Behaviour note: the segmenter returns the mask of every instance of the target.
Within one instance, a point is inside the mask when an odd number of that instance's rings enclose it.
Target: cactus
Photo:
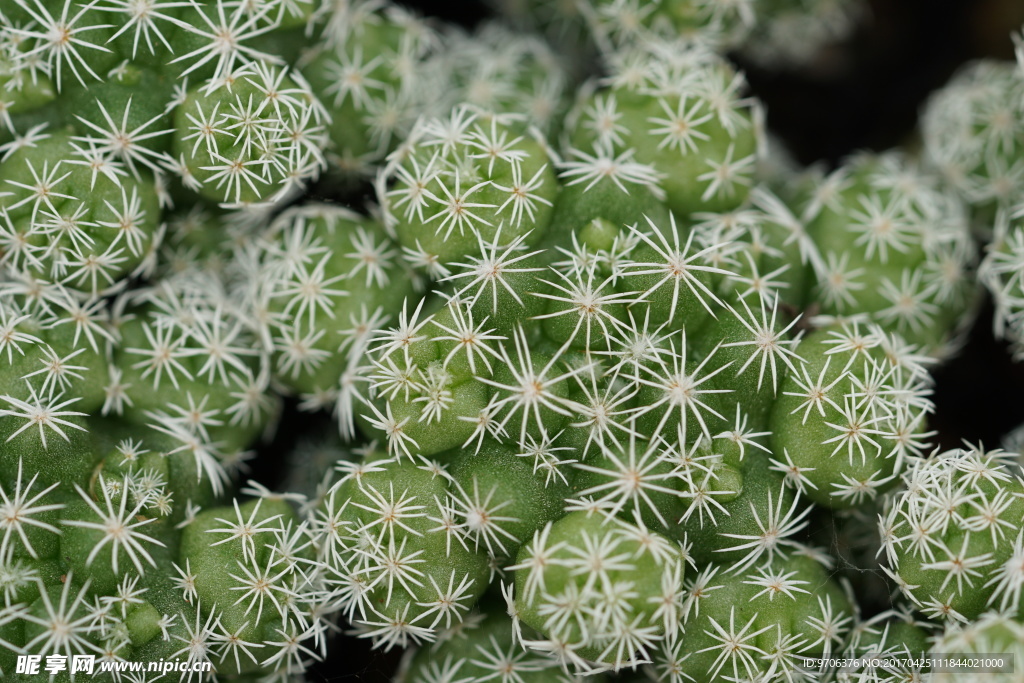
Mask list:
[[[1018,615],[1021,609],[1021,538],[1018,529],[1024,510],[1022,482],[1016,464],[1002,450],[959,449],[942,453],[930,459],[915,462],[904,475],[905,489],[896,495],[878,524],[891,574],[906,596],[928,616],[933,619],[967,623],[991,608]]]
[[[1024,298],[1022,298],[1021,283],[1024,272],[1024,232],[1018,220],[1012,220],[1005,210],[998,214],[994,224],[994,233],[987,247],[987,253],[979,268],[978,277],[993,299],[995,310],[993,321],[993,329],[996,337],[1009,341],[1015,359],[1019,360],[1024,354]]]
[[[1003,452],[957,451],[928,459],[933,365],[951,357],[975,309],[974,253],[964,201],[946,192],[927,166],[899,153],[860,154],[827,176],[769,159],[760,104],[720,52],[763,30],[779,2],[583,3],[561,28],[590,32],[575,54],[597,48],[605,73],[580,84],[567,51],[496,22],[463,32],[381,1],[11,0],[0,17],[0,673],[28,681],[21,658],[93,655],[102,663],[212,664],[211,673],[180,669],[138,679],[291,681],[325,658],[339,629],[379,650],[404,650],[397,679],[411,683],[572,680],[831,680],[838,672],[806,668],[804,656],[921,649],[928,628],[902,612],[862,619],[847,578],[828,555],[833,509],[855,534],[866,530],[856,508],[882,509],[881,539],[893,580],[924,615],[963,621],[1020,609],[1020,480]],[[998,238],[981,269],[1011,336],[1017,324],[1017,237],[1001,204]],[[286,464],[281,483],[246,480],[255,452],[274,450]],[[296,411],[329,414],[330,437],[289,439]],[[974,220],[992,207],[968,195]]]
[[[856,315],[878,323],[936,357],[951,356],[972,322],[976,299],[973,273],[976,255],[963,202],[954,195],[943,194],[938,180],[928,171],[895,153],[864,155],[850,159],[826,178],[810,178],[807,186],[794,189],[804,199],[800,214],[821,255],[813,264],[818,287],[813,300],[821,304],[821,315],[849,318],[856,307]]]
[[[932,97],[922,117],[922,130],[928,162],[941,173],[949,185],[969,202],[983,228],[990,224],[999,208],[1007,208],[1019,201],[1020,187],[1018,160],[1024,140],[1020,114],[1023,81],[1019,65],[991,60],[981,60],[967,65],[944,87]]]
[[[927,625],[916,621],[907,610],[892,609],[858,622],[851,629],[840,658],[848,660],[847,666],[839,667],[835,678],[853,683],[877,683],[924,678],[928,681],[931,668],[925,661],[930,652],[931,630]]]

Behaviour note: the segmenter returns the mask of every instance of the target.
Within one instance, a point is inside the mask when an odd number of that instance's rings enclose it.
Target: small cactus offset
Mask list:
[[[941,173],[951,187],[964,197],[986,226],[991,221],[996,209],[1009,207],[1020,201],[1021,186],[1019,160],[1024,140],[1021,113],[1024,78],[1020,65],[983,59],[966,66],[930,100],[922,119],[922,131],[928,163]]]
[[[731,57],[797,68],[859,17],[859,2],[766,0],[660,2],[496,3],[501,15],[474,28],[450,26],[384,0],[10,0],[0,7],[0,677],[76,681],[75,658],[92,657],[98,680],[278,682],[336,677],[335,656],[355,644],[393,656],[395,682],[421,683],[884,681],[921,680],[928,668],[837,665],[838,660],[1020,645],[1024,487],[1012,439],[1005,450],[935,450],[934,370],[959,352],[987,287],[996,302],[996,330],[1019,347],[1024,336],[1018,151],[1021,66],[975,66],[934,99],[923,119],[923,149],[855,153],[831,171],[798,168],[768,135],[764,107]]]
[[[1024,538],[1018,529],[1024,516],[1024,482],[1011,456],[999,450],[984,452],[972,448],[947,452],[916,463],[904,474],[905,489],[894,497],[886,514],[880,518],[880,530],[891,573],[905,594],[930,618],[967,623],[991,608],[1019,615],[1024,577],[1021,568]]]

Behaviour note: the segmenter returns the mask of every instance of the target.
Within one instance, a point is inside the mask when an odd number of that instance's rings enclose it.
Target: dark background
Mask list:
[[[850,152],[862,149],[882,150],[900,144],[914,144],[917,115],[930,93],[943,85],[961,64],[980,57],[1013,58],[1010,34],[1024,26],[1024,0],[869,0],[870,12],[861,28],[844,43],[827,48],[812,65],[801,70],[770,71],[736,60],[747,75],[752,91],[766,104],[769,127],[787,142],[795,158],[804,163],[822,161],[832,167]],[[930,427],[938,432],[936,439],[942,449],[957,447],[964,440],[995,448],[1003,434],[1024,421],[1024,363],[1013,364],[1004,345],[992,339],[990,305],[985,306],[962,353],[935,373],[935,414]],[[373,683],[387,682],[401,653],[371,653],[367,641],[346,638],[333,644],[330,659],[315,666],[309,675],[312,681],[355,681]],[[469,27],[491,15],[485,3],[468,0],[439,0],[402,3],[425,14]],[[289,411],[278,439],[286,439],[317,425],[317,418]],[[261,481],[274,481],[273,473],[254,472]]]

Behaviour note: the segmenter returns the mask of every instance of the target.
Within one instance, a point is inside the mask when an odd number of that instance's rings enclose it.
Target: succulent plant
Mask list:
[[[877,323],[937,357],[950,356],[972,322],[978,296],[972,272],[977,259],[963,202],[955,195],[943,193],[937,179],[915,163],[895,153],[861,155],[848,160],[825,178],[809,178],[806,186],[795,189],[801,207],[799,213],[819,253],[812,262],[817,283],[813,299],[823,315],[847,319],[854,315]]]
[[[957,449],[914,462],[904,475],[905,488],[894,496],[887,511],[878,522],[892,576],[907,597],[931,619],[969,623],[991,608],[1017,615],[1021,609],[1021,545],[1020,524],[1024,516],[1024,486],[1016,463],[1002,450]]]
[[[15,655],[45,657],[89,654],[104,662],[213,661],[222,674],[291,675],[322,654],[324,630],[315,576],[305,567],[310,539],[291,503],[254,484],[254,502],[229,503],[254,441],[274,423],[280,401],[270,389],[270,354],[240,287],[246,261],[225,256],[233,244],[250,239],[266,206],[293,196],[323,170],[327,112],[291,65],[297,56],[288,46],[310,21],[312,4],[300,1],[254,7],[232,2],[90,2],[20,0],[3,7],[0,37],[5,89],[0,126],[0,231],[0,317],[4,331],[0,378],[0,499],[5,510],[0,555],[4,585],[0,663],[5,675],[15,676]]]
[[[380,0],[13,0],[0,9],[0,667],[4,679],[29,680],[28,657],[53,679],[74,680],[58,659],[95,656],[103,680],[297,681],[343,636],[404,653],[395,680],[416,683],[567,681],[870,681],[921,671],[835,671],[829,656],[922,651],[936,629],[899,605],[909,600],[927,619],[966,622],[939,642],[1010,642],[1020,603],[1024,481],[1009,453],[970,448],[931,456],[932,366],[951,358],[977,309],[975,225],[994,216],[995,236],[978,275],[996,296],[999,330],[1019,342],[1021,250],[1014,193],[1018,69],[977,67],[965,92],[958,84],[932,104],[921,160],[902,152],[856,154],[829,174],[771,158],[762,107],[723,52],[773,34],[794,5],[851,16],[830,2],[586,2],[534,19],[580,41],[564,46],[497,22],[461,31]],[[900,596],[894,609],[862,617],[857,573],[880,547]],[[280,482],[247,480],[257,452],[284,463]],[[331,434],[292,434],[300,412],[320,413]],[[580,54],[603,70],[581,78]]]
[[[948,84],[933,95],[922,116],[922,132],[926,157],[929,163],[940,172],[948,184],[969,202],[984,228],[991,222],[997,209],[1012,206],[1019,201],[1021,182],[1020,156],[1024,133],[1021,127],[1021,97],[1024,92],[1024,81],[1019,67],[1007,62],[980,60],[963,67]]]
[[[512,243],[534,244],[542,236],[550,220],[552,203],[556,193],[555,169],[543,141],[525,131],[515,117],[476,111],[468,105],[459,106],[448,116],[423,120],[411,131],[404,147],[392,156],[379,177],[378,192],[388,229],[392,229],[414,265],[430,267],[430,275],[448,274],[449,265],[467,257],[483,255],[483,245],[491,243],[504,247]]]
[[[577,182],[587,182],[600,167],[616,168],[628,183],[646,179],[640,174],[648,168],[646,182],[665,194],[668,206],[681,217],[700,211],[726,211],[741,206],[752,184],[756,158],[762,139],[757,101],[743,97],[744,79],[724,60],[703,47],[689,47],[677,41],[657,40],[635,44],[609,55],[610,72],[606,80],[611,87],[597,90],[580,102],[567,120],[568,144],[562,155],[575,162],[570,171]]]
[[[314,93],[331,109],[332,119],[327,129],[331,142],[330,157],[335,167],[350,174],[372,174],[379,163],[408,133],[423,107],[428,106],[427,92],[446,86],[436,70],[425,67],[428,56],[440,48],[439,36],[430,24],[398,6],[379,2],[342,3],[335,9],[327,11],[321,36],[301,58],[299,67]]]

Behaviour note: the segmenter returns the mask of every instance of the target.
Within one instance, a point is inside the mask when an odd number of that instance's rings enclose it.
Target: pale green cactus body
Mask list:
[[[760,676],[786,676],[799,680],[812,680],[820,672],[803,667],[804,657],[827,657],[838,648],[849,629],[852,615],[850,602],[839,586],[828,578],[826,569],[812,557],[796,555],[784,560],[777,559],[761,566],[756,571],[732,572],[728,565],[711,564],[687,585],[685,621],[678,640],[665,642],[662,653],[656,660],[656,671],[677,667],[687,676],[713,682],[732,680],[741,677],[755,680]]]
[[[543,142],[512,126],[508,115],[483,112],[462,104],[449,115],[423,120],[410,132],[406,147],[395,151],[383,169],[380,181],[394,181],[388,189],[378,184],[378,199],[382,204],[389,229],[393,229],[402,247],[415,263],[434,269],[433,275],[468,257],[481,255],[483,242],[507,246],[522,236],[529,245],[539,241],[548,225],[557,188],[554,165]]]
[[[940,172],[947,183],[970,204],[974,218],[982,225],[991,222],[998,209],[1013,206],[1019,199],[1021,185],[1019,157],[1024,147],[1024,128],[1021,123],[1021,112],[1024,83],[1019,67],[1009,62],[980,60],[963,67],[946,86],[935,93],[922,114],[922,130],[927,158],[930,164]]]
[[[931,667],[927,663],[933,637],[929,625],[916,622],[911,616],[896,609],[883,612],[868,619],[856,623],[850,630],[841,652],[836,654],[838,659],[846,659],[845,666],[835,668],[837,677],[842,676],[852,683],[894,683],[928,676]]]
[[[756,102],[743,97],[744,79],[723,60],[705,49],[683,46],[667,41],[656,41],[624,51],[622,64],[613,63],[610,88],[598,90],[578,103],[568,120],[571,127],[570,147],[564,151],[568,164],[562,175],[572,184],[598,177],[601,167],[615,167],[627,182],[641,180],[664,193],[667,205],[681,217],[700,211],[726,211],[742,205],[750,190],[762,136]]]
[[[337,167],[347,172],[370,173],[409,131],[429,100],[427,96],[431,89],[443,91],[445,84],[439,82],[435,71],[426,67],[426,59],[439,48],[440,42],[435,30],[427,23],[397,6],[371,2],[345,3],[326,23],[321,38],[301,60],[300,69],[319,98],[329,106],[332,115],[328,130],[331,142],[330,153]]]
[[[906,596],[931,619],[966,623],[994,608],[1010,614],[1020,614],[1022,589],[1020,524],[1024,516],[1024,487],[1016,465],[1000,450],[984,452],[972,448],[943,452],[928,460],[915,461],[904,475],[904,490],[895,493],[885,514],[879,517],[879,527],[891,573]]]
[[[682,593],[686,559],[681,550],[666,538],[643,527],[580,511],[571,513],[540,531],[518,556],[515,591],[517,616],[527,625],[539,631],[544,639],[575,656],[617,669],[635,666],[637,660],[647,659],[657,643],[678,637],[678,625],[675,602]]]
[[[878,326],[854,324],[831,329],[825,327],[803,341],[800,348],[806,363],[799,372],[790,374],[784,382],[769,424],[773,432],[772,449],[785,457],[793,481],[809,498],[823,505],[846,507],[877,497],[879,493],[896,485],[897,479],[911,457],[920,456],[926,442],[925,416],[931,407],[929,379],[921,359],[897,337],[888,336]]]
[[[1013,220],[1004,212],[997,217],[992,241],[987,245],[987,253],[978,270],[978,278],[992,296],[995,306],[993,325],[996,336],[1007,340],[1011,345],[1016,358],[1020,359],[1024,353],[1024,292],[1021,285],[1024,280],[1024,229],[1017,220]]]
[[[976,261],[976,249],[971,238],[966,210],[957,196],[942,192],[934,177],[897,153],[856,156],[825,178],[814,180],[802,191],[806,196],[800,213],[819,252],[814,264],[817,281],[814,297],[821,305],[821,314],[842,318],[855,312],[864,319],[874,322],[939,358],[952,353],[967,329],[978,298],[971,273]]]

